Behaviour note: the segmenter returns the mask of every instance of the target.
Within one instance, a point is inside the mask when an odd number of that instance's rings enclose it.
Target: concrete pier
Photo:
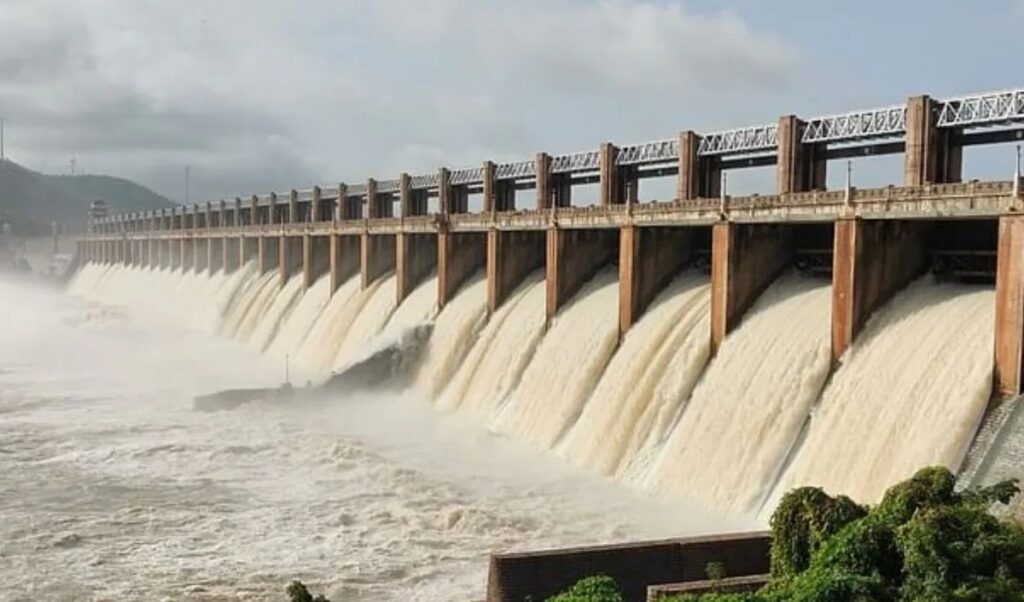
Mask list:
[[[493,228],[487,232],[487,253],[488,311],[493,314],[500,307],[515,288],[533,271],[544,268],[546,264],[546,237],[543,232],[527,231],[510,231]]]
[[[485,233],[454,233],[446,229],[441,229],[437,236],[438,305],[441,309],[451,300],[462,285],[476,272],[484,268],[487,254]]]
[[[1000,217],[998,227],[994,369],[994,395],[1001,399],[1010,399],[1024,392],[1022,385],[1022,360],[1024,356],[1024,271],[1024,216],[1015,215]]]
[[[832,338],[832,360],[836,363],[853,341],[870,315],[893,295],[926,270],[929,258],[926,237],[929,223],[888,220],[865,220],[857,218],[843,218],[835,222],[833,263]]]
[[[639,318],[650,303],[669,281],[692,261],[697,228],[669,228],[628,226],[620,229],[619,274],[620,289],[619,308],[619,332],[622,337]]]
[[[789,229],[779,224],[739,224],[726,222],[714,224],[712,228],[711,275],[711,340],[712,354],[717,351],[725,337],[739,322],[746,310],[769,284],[792,262],[792,240]]]
[[[547,229],[546,302],[546,312],[548,320],[552,319],[561,307],[567,303],[575,293],[601,269],[617,258],[619,249],[619,230],[591,229],[570,230],[555,227]]]
[[[436,268],[438,259],[438,238],[434,234],[398,233],[396,237],[396,280],[397,288],[396,299],[399,304]]]

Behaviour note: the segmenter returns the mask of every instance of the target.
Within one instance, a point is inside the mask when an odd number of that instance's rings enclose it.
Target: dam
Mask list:
[[[768,125],[717,132],[684,131],[670,139],[563,154],[540,153],[527,160],[285,191],[158,211],[97,218],[77,251],[84,265],[70,286],[73,293],[105,302],[147,305],[270,354],[288,357],[309,379],[324,378],[415,323],[432,322],[433,331],[410,387],[444,410],[464,414],[496,433],[660,497],[689,499],[724,512],[765,519],[781,492],[798,485],[820,485],[868,502],[924,464],[960,467],[986,414],[1021,394],[1024,338],[1024,200],[1019,169],[1006,181],[962,181],[963,152],[972,146],[1024,139],[1024,89],[944,99],[916,96],[899,105],[808,119],[787,115]],[[825,190],[828,162],[902,153],[904,180],[884,188]],[[729,196],[724,173],[765,165],[776,169],[776,190],[749,196]],[[675,198],[640,203],[639,187],[648,178],[674,178]]]

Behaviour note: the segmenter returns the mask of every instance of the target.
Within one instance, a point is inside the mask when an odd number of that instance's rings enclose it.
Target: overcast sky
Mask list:
[[[0,112],[7,120],[7,155],[27,166],[50,173],[67,173],[72,152],[81,171],[130,177],[175,200],[184,200],[184,165],[191,165],[192,200],[208,199],[409,173],[529,157],[539,149],[555,153],[593,148],[605,140],[624,143],[671,137],[680,129],[711,130],[772,121],[785,112],[808,116],[900,103],[911,94],[945,95],[1024,86],[1024,0],[931,0],[926,4],[889,0],[825,1],[491,0],[365,0],[309,2],[236,1],[0,0]],[[1003,174],[1007,150],[969,155],[966,176]],[[895,180],[900,174],[884,166],[864,167],[868,179]]]

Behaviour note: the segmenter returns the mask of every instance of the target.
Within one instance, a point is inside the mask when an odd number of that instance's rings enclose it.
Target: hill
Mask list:
[[[11,161],[0,162],[0,221],[12,222],[15,233],[23,235],[49,234],[51,221],[55,221],[68,231],[81,231],[85,227],[89,205],[95,200],[102,199],[106,202],[111,213],[152,209],[174,206],[172,202],[149,189],[126,179],[99,175],[56,176],[38,173]]]

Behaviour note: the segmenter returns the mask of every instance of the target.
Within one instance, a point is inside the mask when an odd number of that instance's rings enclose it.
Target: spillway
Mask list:
[[[396,287],[394,274],[378,279],[367,288],[356,293],[359,298],[355,304],[361,307],[348,326],[334,356],[331,368],[341,369],[360,356],[362,346],[380,333],[396,308]]]
[[[352,323],[358,316],[369,297],[365,292],[360,290],[360,278],[354,277],[343,282],[331,297],[321,314],[315,319],[309,336],[304,340],[295,353],[296,361],[306,369],[316,374],[325,375],[330,372],[339,347]]]
[[[615,271],[607,270],[601,272],[583,287],[570,303],[554,319],[536,350],[517,387],[492,424],[492,428],[543,448],[551,448],[575,421],[615,348],[617,341],[617,323],[616,300],[619,293]]]
[[[282,323],[290,316],[293,308],[303,294],[303,284],[301,278],[291,278],[276,292],[272,294],[272,300],[261,313],[254,329],[248,340],[255,351],[261,352],[265,351],[277,335]],[[280,279],[274,282],[280,283]]]
[[[429,399],[434,399],[443,389],[465,356],[486,318],[486,279],[479,274],[470,279],[452,301],[446,305],[437,317],[433,333],[415,379],[415,389]]]
[[[278,358],[293,356],[299,350],[311,331],[330,299],[330,278],[326,276],[320,278],[301,295],[293,310],[283,322],[272,342],[267,349],[268,353]]]
[[[501,404],[518,383],[543,335],[545,323],[545,290],[543,274],[539,272],[528,277],[490,319],[480,333],[454,376],[437,401],[437,405],[444,409],[457,409],[471,413],[485,424],[492,420]]]
[[[687,274],[678,278],[665,289],[640,321],[628,333],[606,369],[562,448],[561,453],[576,464],[610,475],[615,473],[624,457],[632,459],[648,431],[654,416],[662,412],[665,403],[672,404],[679,397],[685,397],[696,381],[708,356],[709,344],[707,325],[710,296],[708,278],[694,274]],[[683,382],[674,387],[670,397],[660,395],[659,384],[663,379],[676,380],[681,374]]]
[[[779,493],[799,485],[815,485],[868,502],[877,501],[887,485],[910,476],[920,467],[939,463],[957,469],[990,398],[994,294],[991,288],[936,282],[928,275],[904,290],[873,316],[836,371],[812,417],[807,437],[776,489]]]
[[[756,510],[771,486],[827,376],[830,365],[830,285],[795,273],[782,276],[762,294],[735,332],[727,337],[685,406],[681,416],[645,480],[646,486],[666,494],[694,496],[712,507],[726,508],[734,512],[748,513]]]
[[[200,329],[217,332],[276,358],[290,356],[302,378],[323,378],[372,347],[375,339],[432,321],[434,328],[411,388],[438,408],[466,414],[484,427],[562,457],[576,465],[669,498],[689,498],[730,513],[766,517],[779,493],[800,484],[816,484],[871,500],[890,483],[931,462],[957,466],[986,405],[991,369],[993,294],[991,288],[936,283],[925,279],[906,289],[875,314],[829,381],[831,288],[826,280],[787,272],[761,294],[709,363],[710,294],[709,278],[688,270],[667,285],[620,343],[616,326],[617,274],[609,268],[595,275],[546,325],[544,272],[529,274],[490,317],[486,311],[487,282],[482,272],[470,277],[439,314],[436,305],[437,275],[427,275],[399,306],[395,304],[395,277],[388,274],[362,289],[359,277],[347,279],[331,296],[326,275],[304,291],[297,276],[282,287],[277,270],[259,275],[251,262],[230,275],[87,264],[69,287],[71,292],[105,302],[153,308]]]

